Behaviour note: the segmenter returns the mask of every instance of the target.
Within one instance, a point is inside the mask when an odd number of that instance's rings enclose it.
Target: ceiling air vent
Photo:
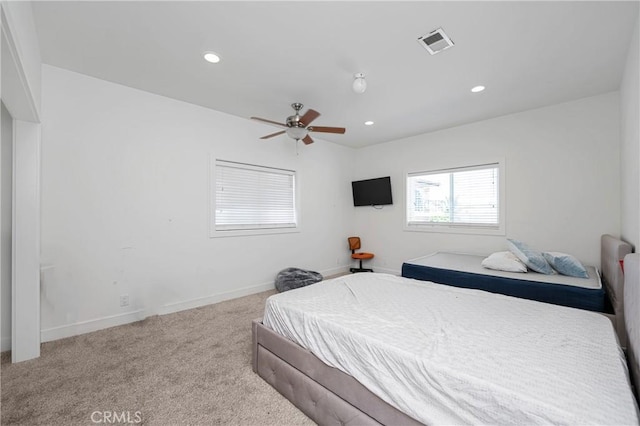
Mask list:
[[[434,55],[453,46],[454,44],[452,40],[445,34],[443,28],[439,28],[426,35],[418,38],[418,42],[432,55]]]

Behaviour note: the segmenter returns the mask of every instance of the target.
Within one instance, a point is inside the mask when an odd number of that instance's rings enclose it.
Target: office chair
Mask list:
[[[354,259],[359,260],[359,268],[350,268],[350,273],[363,272],[373,272],[372,269],[363,268],[361,261],[371,259],[375,256],[371,253],[363,252],[356,253],[356,250],[359,250],[361,247],[360,237],[348,237],[349,247],[352,252],[351,258]]]

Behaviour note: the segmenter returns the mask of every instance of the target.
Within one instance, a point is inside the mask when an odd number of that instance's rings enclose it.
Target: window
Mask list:
[[[214,179],[212,199],[213,223],[212,236],[224,236],[268,233],[291,232],[297,231],[298,219],[296,198],[296,175],[294,171],[226,161],[215,160],[213,177]]]
[[[500,162],[480,165],[449,169],[409,173],[406,182],[406,220],[405,229],[423,231],[500,234],[504,232],[504,216],[502,206],[502,168]]]

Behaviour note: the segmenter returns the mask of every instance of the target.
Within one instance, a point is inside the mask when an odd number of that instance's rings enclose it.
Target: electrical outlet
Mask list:
[[[120,307],[124,307],[129,306],[129,295],[127,294],[123,294],[125,295],[120,295]]]

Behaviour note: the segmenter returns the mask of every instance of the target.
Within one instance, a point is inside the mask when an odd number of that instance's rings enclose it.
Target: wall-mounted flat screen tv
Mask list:
[[[354,206],[363,206],[386,205],[392,204],[392,197],[390,176],[357,181],[352,181],[353,200],[354,198]]]

